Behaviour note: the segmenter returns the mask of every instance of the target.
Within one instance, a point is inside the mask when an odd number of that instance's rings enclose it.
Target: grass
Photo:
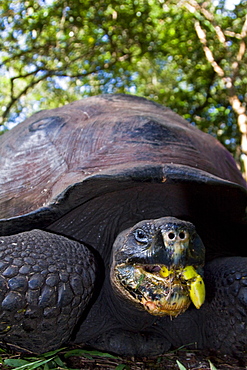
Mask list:
[[[79,348],[69,349],[62,348],[57,350],[49,352],[39,356],[29,356],[18,354],[14,354],[8,353],[4,350],[0,350],[0,369],[5,370],[76,370],[131,370],[153,370],[157,369],[168,370],[231,370],[235,369],[238,370],[247,369],[247,367],[241,367],[238,360],[230,358],[226,356],[216,356],[209,353],[203,353],[200,351],[190,351],[183,348],[177,351],[170,352],[152,359],[146,358],[140,359],[115,356],[111,354],[93,350],[88,350]]]

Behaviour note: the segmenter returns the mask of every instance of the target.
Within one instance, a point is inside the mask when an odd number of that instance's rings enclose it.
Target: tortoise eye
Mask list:
[[[137,242],[144,244],[147,244],[148,242],[148,237],[146,232],[142,229],[137,229],[136,231],[135,229],[134,236]]]

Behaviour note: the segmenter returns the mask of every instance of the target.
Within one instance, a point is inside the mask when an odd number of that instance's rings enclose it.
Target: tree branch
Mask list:
[[[219,25],[215,25],[214,15],[208,10],[207,11],[206,7],[208,4],[204,2],[203,5],[198,4],[198,2],[194,0],[185,1],[184,3],[186,8],[192,13],[200,12],[210,23],[211,25],[214,29],[217,37],[221,44],[222,44],[227,48],[226,38],[224,33]]]
[[[34,80],[29,84],[21,91],[15,97],[12,93],[11,95],[11,99],[6,109],[3,113],[1,118],[2,122],[3,122],[5,118],[7,118],[11,109],[16,102],[17,101],[21,98],[21,96],[25,95],[29,89],[40,82],[45,79],[50,75],[48,74],[47,74],[37,79],[39,80]],[[12,90],[12,85],[11,88]]]
[[[244,55],[246,48],[246,44],[244,40],[246,38],[247,34],[247,15],[246,13],[245,20],[245,21],[243,25],[242,30],[240,36],[241,34],[241,41],[238,54],[237,56],[237,60],[240,61],[241,61]]]
[[[202,28],[197,16],[194,24],[195,30],[203,48],[206,59],[211,65],[215,72],[221,79],[224,83],[229,94],[228,98],[234,112],[236,113],[239,130],[241,134],[241,144],[242,158],[245,170],[244,175],[247,181],[247,117],[245,105],[240,100],[236,93],[234,84],[237,77],[241,61],[242,63],[246,50],[246,44],[245,40],[247,35],[247,14],[240,34],[237,34],[239,40],[241,40],[236,58],[232,64],[232,71],[231,76],[227,75],[226,71],[218,64],[213,53],[208,46],[207,36],[206,31],[202,29]],[[200,11],[213,27],[216,33],[218,39],[227,52],[228,48],[226,38],[224,33],[220,27],[214,23],[214,18],[210,12],[194,0],[185,1],[185,5],[191,13],[196,13],[196,11]],[[235,36],[235,32],[234,34],[230,36]]]
[[[195,22],[194,26],[198,37],[200,41],[203,46],[203,48],[206,58],[210,64],[211,64],[214,70],[220,77],[224,77],[225,75],[224,71],[223,70],[215,60],[213,54],[207,45],[206,33],[205,32],[202,28],[199,22],[200,21],[195,21]]]
[[[2,123],[8,116],[10,111],[14,105],[22,96],[27,94],[28,90],[29,90],[40,82],[52,76],[62,77],[77,78],[83,78],[93,74],[99,72],[98,65],[96,65],[93,69],[91,65],[91,70],[87,72],[72,74],[66,74],[62,72],[67,69],[65,65],[59,69],[55,70],[49,69],[44,70],[38,69],[32,72],[26,74],[22,74],[18,76],[11,78],[11,99],[5,110],[2,115],[1,119]],[[14,82],[20,78],[25,78],[34,75],[33,81],[31,82],[22,90],[15,96],[14,91]],[[115,59],[105,67],[105,65],[101,68],[102,70],[111,67],[119,61],[122,61],[129,58],[129,54],[124,54],[126,55],[122,55]],[[35,74],[42,71],[44,75],[38,78],[35,78]],[[75,60],[71,61],[74,62]],[[74,58],[77,59],[79,58]]]

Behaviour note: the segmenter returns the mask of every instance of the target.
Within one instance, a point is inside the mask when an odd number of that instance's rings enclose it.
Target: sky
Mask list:
[[[225,4],[226,8],[230,10],[233,10],[235,6],[236,4],[237,6],[240,2],[240,0],[227,0]]]

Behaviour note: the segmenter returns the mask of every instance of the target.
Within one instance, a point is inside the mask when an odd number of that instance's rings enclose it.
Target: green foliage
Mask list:
[[[64,349],[60,349],[51,351],[39,356],[31,356],[20,358],[8,358],[2,361],[5,365],[9,367],[13,370],[32,370],[36,369],[41,370],[54,370],[59,369],[70,370],[66,363],[66,359],[77,356],[85,358],[89,360],[93,360],[102,358],[103,361],[110,360],[114,360],[118,361],[112,364],[116,370],[128,370],[129,366],[125,364],[120,363],[120,358],[112,355],[108,353],[104,353],[96,350],[88,351],[90,350],[78,349],[68,350],[64,351]]]
[[[239,51],[240,43],[244,40],[239,37],[247,11],[247,0],[242,0],[232,12],[225,9],[225,1],[219,1],[217,7],[212,0],[206,4],[206,13],[199,8],[192,12],[188,8],[189,1],[143,0],[139,1],[127,0],[90,0],[32,1],[2,0],[0,15],[0,80],[1,84],[0,103],[3,123],[19,122],[36,110],[57,107],[89,95],[120,92],[142,95],[170,107],[203,130],[214,135],[238,157],[241,135],[237,124],[236,115],[229,103],[229,91],[205,56],[202,45],[195,30],[195,22],[199,22],[207,37],[207,44],[219,66],[226,72],[226,77],[234,78],[234,86],[236,93],[242,104],[246,104],[247,78],[247,59],[245,53],[237,69],[233,70],[234,62]],[[217,26],[223,29],[226,39],[224,44],[217,38]],[[210,19],[207,14],[214,15]]]
[[[123,364],[120,364],[116,366],[115,370],[128,370],[131,368],[127,365]]]
[[[94,355],[95,356],[107,358],[115,359],[119,358],[108,353],[101,352],[96,350],[91,350],[77,349],[73,349],[75,350],[71,350],[65,353],[64,357],[67,358],[73,356],[82,356],[88,358],[88,359],[92,359]]]
[[[51,370],[60,368],[63,369],[69,369],[66,365],[61,359],[58,354],[63,350],[59,349],[54,351],[48,352],[44,354],[39,357],[28,357],[23,359],[21,358],[11,358],[4,360],[4,364],[10,367],[14,370],[32,370],[36,369]]]

